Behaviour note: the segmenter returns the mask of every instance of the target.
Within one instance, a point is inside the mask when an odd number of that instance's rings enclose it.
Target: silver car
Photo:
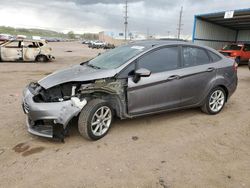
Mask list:
[[[106,52],[89,61],[56,72],[35,83],[30,83],[25,89],[23,95],[23,108],[27,118],[28,131],[33,134],[50,138],[54,137],[63,139],[67,131],[69,122],[75,117],[78,118],[78,128],[81,135],[88,139],[97,140],[106,135],[110,128],[114,117],[123,119],[163,112],[189,108],[200,107],[202,111],[208,114],[215,114],[219,113],[236,89],[237,85],[237,66],[234,61],[225,57],[213,49],[179,41],[152,40],[131,43]]]

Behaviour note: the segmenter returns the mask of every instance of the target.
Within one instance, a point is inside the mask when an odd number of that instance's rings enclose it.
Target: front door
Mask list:
[[[12,41],[7,43],[1,47],[1,60],[4,61],[21,61],[23,59],[22,48],[21,41]]]
[[[177,108],[179,104],[180,100],[180,90],[178,76],[179,72],[180,60],[180,48],[176,46],[172,47],[166,47],[158,49],[148,53],[142,57],[138,59],[136,65],[137,69],[141,68],[145,68],[151,71],[151,75],[148,77],[143,77],[136,83],[134,82],[132,77],[128,78],[128,87],[127,91],[128,103],[128,113],[132,115],[142,114],[160,111],[170,109]]]

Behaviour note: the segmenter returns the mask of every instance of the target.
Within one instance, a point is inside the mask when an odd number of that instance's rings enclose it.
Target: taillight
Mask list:
[[[238,66],[239,65],[235,62],[234,62],[233,69],[236,73]]]

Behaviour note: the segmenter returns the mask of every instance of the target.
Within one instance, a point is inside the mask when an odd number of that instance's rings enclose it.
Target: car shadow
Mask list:
[[[202,111],[198,108],[191,108],[193,109],[178,110],[180,111],[165,112],[149,115],[142,116],[130,119],[124,119],[122,120],[116,117],[114,119],[112,126],[108,134],[112,134],[112,132],[121,127],[128,127],[126,128],[135,127],[139,127],[143,129],[147,126],[153,126],[159,122],[159,121],[170,122],[181,119],[185,119],[191,116],[199,115],[205,115],[207,114],[200,112]],[[69,133],[70,137],[81,137],[80,133],[78,131],[78,118],[74,118],[69,124]]]

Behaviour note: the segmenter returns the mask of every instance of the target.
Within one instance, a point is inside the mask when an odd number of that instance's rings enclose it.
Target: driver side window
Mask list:
[[[137,68],[145,68],[149,70],[153,73],[163,72],[165,71],[177,69],[179,65],[179,47],[175,46],[177,47],[167,47],[159,49],[156,50],[145,55],[137,61]]]

